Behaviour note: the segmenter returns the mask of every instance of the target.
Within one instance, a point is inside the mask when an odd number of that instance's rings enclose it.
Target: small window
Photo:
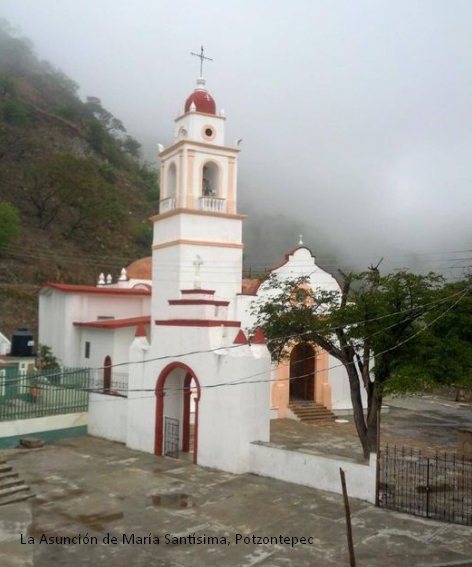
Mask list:
[[[85,358],[88,359],[90,358],[90,347],[91,345],[89,341],[86,341],[85,344]]]

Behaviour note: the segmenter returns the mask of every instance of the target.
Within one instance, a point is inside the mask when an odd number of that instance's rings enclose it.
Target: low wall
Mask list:
[[[47,442],[63,438],[85,435],[87,432],[87,420],[88,416],[86,412],[80,412],[78,413],[73,413],[35,418],[24,419],[0,422],[0,449],[9,448],[18,446],[20,437],[35,437],[40,438]]]
[[[270,444],[256,442],[251,444],[250,462],[251,466],[250,472],[263,476],[274,478],[280,480],[340,494],[342,493],[339,468],[345,470],[348,496],[375,503],[376,473],[376,455],[372,453],[369,464],[362,464],[352,461],[333,458],[283,449]]]
[[[89,404],[88,434],[92,436],[103,438],[124,443],[126,442],[127,420],[127,403],[129,399],[117,396],[98,393],[90,393]]]

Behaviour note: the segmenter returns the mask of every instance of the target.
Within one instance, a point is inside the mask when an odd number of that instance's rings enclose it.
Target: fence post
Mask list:
[[[429,465],[430,459],[428,456],[426,459],[427,470],[426,483],[426,517],[430,518],[430,467]]]

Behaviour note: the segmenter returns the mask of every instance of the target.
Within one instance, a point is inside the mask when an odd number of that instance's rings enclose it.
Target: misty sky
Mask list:
[[[123,121],[129,133],[144,144],[147,158],[154,161],[157,143],[171,144],[174,119],[196,83],[199,61],[189,55],[203,44],[207,55],[215,60],[203,69],[209,90],[227,117],[227,143],[243,137],[240,165],[240,208],[261,214],[286,215],[293,238],[276,252],[280,256],[297,243],[300,230],[305,232],[305,242],[325,264],[341,260],[363,268],[385,255],[384,267],[399,267],[416,260],[424,267],[446,271],[453,265],[467,264],[472,246],[472,159],[472,0],[294,0],[290,2],[275,0],[173,0],[0,0],[0,14],[34,41],[39,57],[49,60],[81,85],[80,95],[100,97],[104,106]],[[268,228],[271,238],[278,231]]]

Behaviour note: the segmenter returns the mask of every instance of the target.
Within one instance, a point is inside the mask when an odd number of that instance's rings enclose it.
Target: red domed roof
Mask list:
[[[185,113],[189,112],[192,101],[195,105],[195,110],[198,112],[216,115],[216,104],[214,100],[209,93],[205,90],[195,90],[187,99],[185,103]]]

